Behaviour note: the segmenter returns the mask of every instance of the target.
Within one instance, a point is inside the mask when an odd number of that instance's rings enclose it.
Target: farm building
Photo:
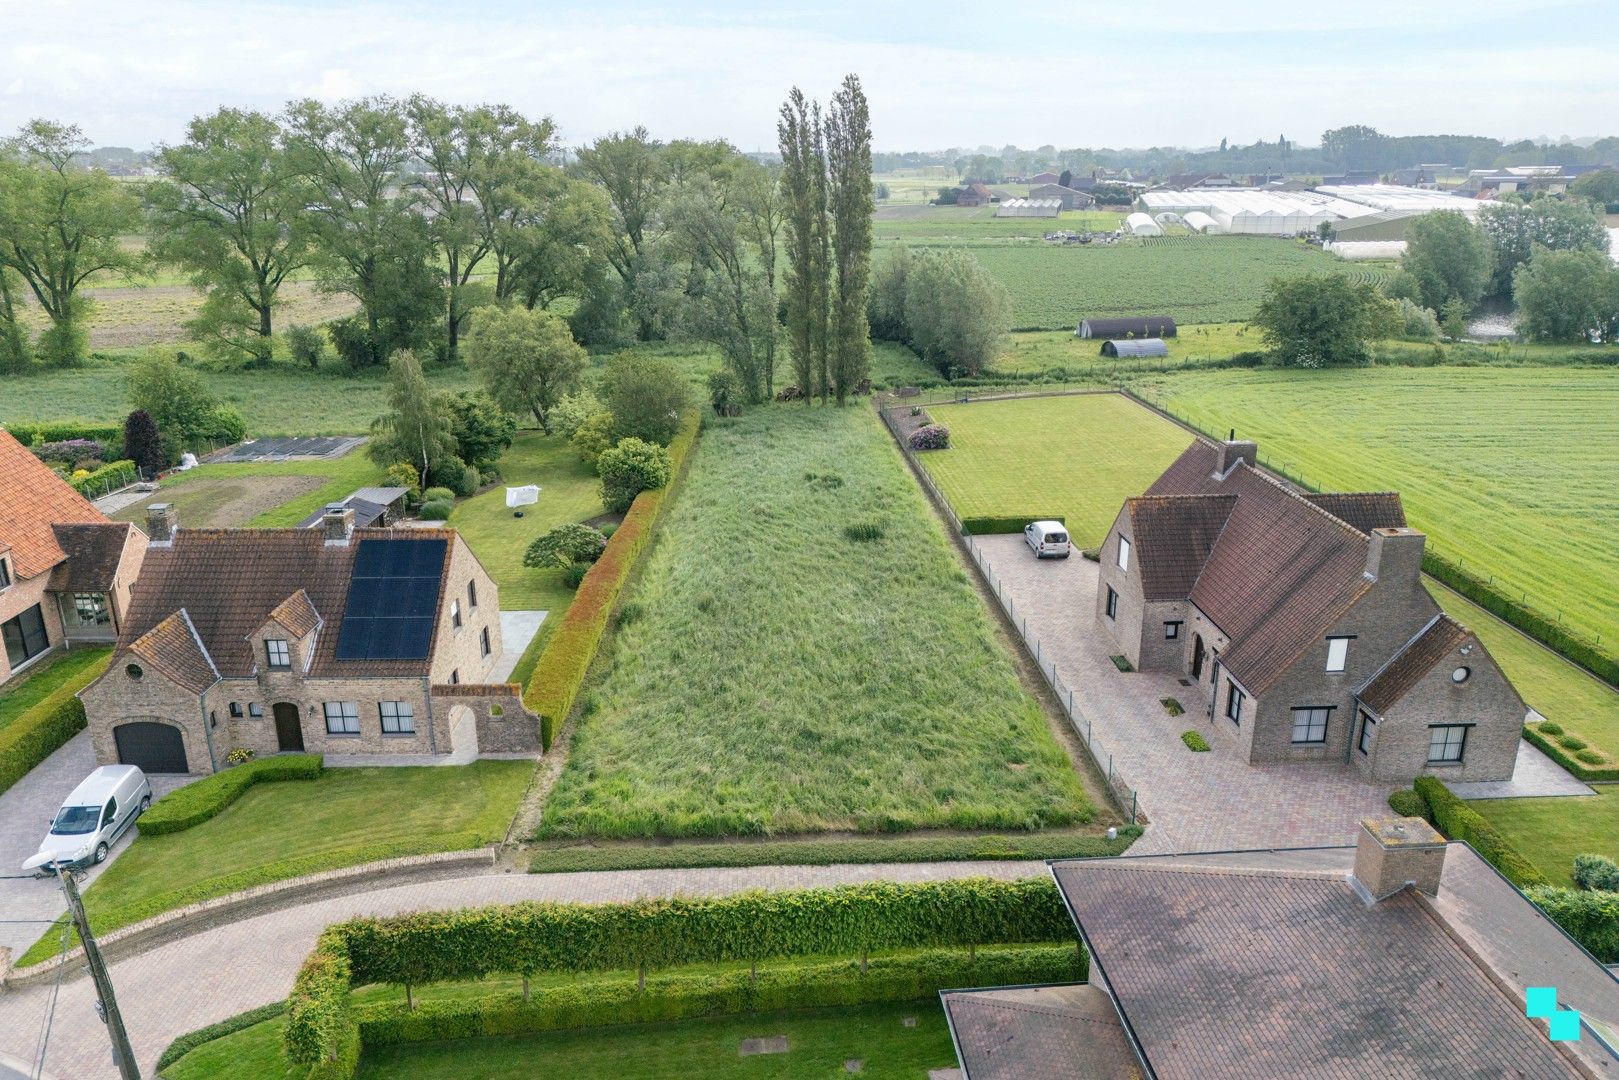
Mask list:
[[[1014,198],[1005,200],[1001,203],[995,214],[996,218],[1057,218],[1062,210],[1062,201],[1056,198],[1046,199],[1020,199]]]
[[[1116,358],[1125,357],[1165,357],[1169,355],[1166,342],[1160,338],[1128,339],[1110,339],[1104,341],[1099,352],[1103,356]]]
[[[1408,244],[1403,240],[1375,240],[1371,241],[1335,241],[1325,245],[1325,250],[1348,261],[1382,260],[1400,259],[1404,254]]]
[[[1186,212],[1182,217],[1183,222],[1190,228],[1199,233],[1218,233],[1223,231],[1218,222],[1201,210],[1192,210]]]
[[[1095,199],[1086,192],[1056,184],[1043,184],[1030,188],[1029,199],[1042,199],[1057,198],[1061,203],[1063,209],[1067,210],[1087,208],[1095,204]]]
[[[1093,318],[1082,321],[1076,329],[1075,336],[1082,338],[1135,339],[1158,338],[1168,338],[1177,336],[1177,327],[1174,319],[1168,316],[1156,316],[1121,318]]]
[[[996,193],[986,185],[981,183],[969,183],[958,190],[956,197],[956,205],[964,207],[978,207],[989,204],[998,197]]]
[[[1056,185],[1060,179],[1059,174],[1050,171],[1046,171],[1027,178],[1026,182],[1032,185]]]
[[[1125,227],[1132,234],[1138,236],[1163,236],[1163,229],[1150,215],[1140,212],[1131,213],[1126,219]]]
[[[1364,185],[1352,184],[1348,185],[1320,185],[1314,191],[1334,198],[1362,205],[1374,211],[1404,211],[1425,213],[1437,210],[1457,210],[1471,217],[1477,213],[1478,204],[1475,200],[1435,190],[1380,184]]]

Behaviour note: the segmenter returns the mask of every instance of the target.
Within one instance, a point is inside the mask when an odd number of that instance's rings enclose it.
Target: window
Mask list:
[[[228,711],[230,718],[242,718],[244,714],[242,704],[234,701],[229,703]]]
[[[1328,649],[1326,671],[1330,673],[1345,672],[1350,637],[1328,637],[1327,641]]]
[[[1182,622],[1178,621],[1165,622],[1165,636],[1166,640],[1175,640],[1179,638]]]
[[[108,801],[104,809],[102,823],[104,826],[114,821],[116,817],[118,805],[115,797],[111,797]]]
[[[452,600],[450,609],[450,613],[453,627],[459,629],[462,625],[462,621],[460,608],[458,600]]]
[[[398,701],[379,702],[379,711],[382,733],[387,734],[409,734],[415,732],[412,706],[408,702]]]
[[[1471,725],[1430,725],[1430,742],[1427,760],[1429,764],[1460,764],[1464,758],[1466,736]]]
[[[1240,724],[1242,709],[1246,694],[1233,682],[1229,682],[1228,687],[1228,693],[1225,714],[1228,718]]]
[[[1358,750],[1363,755],[1368,755],[1371,743],[1375,732],[1376,720],[1363,710],[1359,713],[1361,725],[1358,743]]]
[[[268,667],[272,670],[287,670],[291,668],[289,643],[285,640],[277,639],[267,639],[265,643]]]
[[[1127,572],[1129,568],[1131,549],[1131,545],[1129,540],[1120,535],[1119,537],[1117,557],[1117,564],[1120,569]]]
[[[478,605],[476,582],[469,579],[467,588],[468,596],[468,605],[469,609],[476,609]]]
[[[248,704],[247,709],[249,718],[258,719],[263,719],[264,712],[262,703],[254,702]]]
[[[99,626],[111,624],[111,616],[106,604],[105,595],[100,593],[74,593],[73,598],[73,608],[77,626]]]
[[[1460,666],[1453,670],[1451,677],[1452,682],[1458,684],[1465,682],[1470,677],[1470,669],[1465,666]]]
[[[491,652],[491,644],[488,626],[481,630],[480,637],[481,655],[485,657],[489,656]]]
[[[1292,742],[1296,744],[1317,744],[1325,742],[1327,725],[1332,707],[1302,707],[1292,709],[1293,726]]]
[[[359,735],[359,728],[357,705],[353,702],[324,702],[323,707],[327,733],[334,735]]]
[[[144,671],[138,664],[131,663],[126,666],[126,675],[133,680],[138,680],[143,677]]]
[[[217,710],[209,710],[209,725],[210,729],[217,728]]]
[[[459,674],[458,669],[453,669],[450,675],[450,684],[454,685],[460,683]]]
[[[4,641],[6,653],[11,667],[17,668],[49,649],[48,636],[40,605],[36,604],[0,625],[0,636]]]
[[[1116,618],[1118,602],[1118,595],[1112,587],[1107,587],[1106,602],[1106,614],[1109,619]]]
[[[10,569],[9,560],[4,558],[0,558],[0,590],[9,587],[12,582]]]

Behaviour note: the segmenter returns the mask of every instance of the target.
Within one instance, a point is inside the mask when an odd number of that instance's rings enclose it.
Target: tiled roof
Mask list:
[[[1400,496],[1393,492],[1362,493],[1304,493],[1304,498],[1349,524],[1360,532],[1369,534],[1375,528],[1407,527]]]
[[[1126,502],[1147,600],[1184,599],[1188,596],[1237,500],[1234,495],[1190,495],[1134,498]]]
[[[1439,662],[1474,636],[1465,627],[1447,615],[1439,614],[1381,669],[1375,673],[1358,694],[1359,700],[1380,714],[1393,705]]]
[[[327,545],[320,530],[282,529],[180,529],[170,547],[155,546],[148,551],[119,644],[123,647],[182,607],[186,609],[209,653],[225,676],[251,676],[257,660],[248,638],[300,589],[324,621],[309,672],[312,676],[347,675],[415,676],[427,674],[432,653],[420,660],[336,660],[335,653],[346,605],[355,552],[364,541],[358,537],[348,545]],[[455,531],[447,529],[368,529],[364,539],[446,540],[446,565],[453,552]],[[442,609],[443,573],[435,611]]]
[[[218,679],[218,672],[202,647],[184,609],[167,616],[131,643],[127,652],[146,665],[162,673],[181,686],[199,694]]]
[[[373,501],[362,497],[357,493],[348,497],[341,505],[354,511],[354,528],[370,528],[374,523],[384,516],[388,503]],[[327,511],[324,506],[300,521],[298,528],[313,528],[320,525]],[[389,489],[362,489],[364,491],[387,490]]]
[[[941,999],[958,1046],[965,1080],[1135,1080],[1143,1075],[1110,1000],[1097,986],[1084,985],[1050,986],[941,992]]]
[[[105,523],[107,518],[9,433],[0,428],[0,546],[9,545],[13,567],[18,578],[32,578],[50,569],[65,557],[52,528],[57,523]]]
[[[1345,873],[1277,869],[1278,853],[1227,857],[1223,865],[1199,863],[1197,855],[1165,860],[1119,858],[1057,864],[1053,872],[1091,949],[1093,978],[1104,977],[1153,1071],[1160,1080],[1289,1077],[1334,1080],[1414,1080],[1432,1078],[1564,1078],[1581,1074],[1523,1013],[1522,999],[1509,996],[1451,935],[1433,907],[1407,890],[1369,907],[1358,898]],[[1539,916],[1520,896],[1509,924],[1526,926]]]
[[[292,633],[294,637],[301,638],[313,632],[322,622],[305,588],[300,588],[272,610],[268,617]]]
[[[66,558],[53,569],[47,588],[56,592],[107,592],[112,588],[130,532],[135,526],[125,522],[53,524],[53,535]]]

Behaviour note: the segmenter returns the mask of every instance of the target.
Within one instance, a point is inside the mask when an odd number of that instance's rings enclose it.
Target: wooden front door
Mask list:
[[[282,702],[274,704],[273,709],[279,750],[283,752],[303,752],[304,746],[299,711],[295,704]]]
[[[1200,634],[1195,634],[1191,673],[1194,680],[1200,680],[1203,668],[1205,655],[1204,644]]]

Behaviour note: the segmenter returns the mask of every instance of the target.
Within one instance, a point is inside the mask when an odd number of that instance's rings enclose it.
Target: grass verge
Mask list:
[[[1619,785],[1597,785],[1595,796],[1472,801],[1468,803],[1555,885],[1572,887],[1572,859],[1579,854],[1600,854],[1619,861]]]
[[[70,685],[80,689],[101,674],[110,655],[110,649],[97,647],[79,647],[42,661],[41,665],[19,677],[0,691],[0,731],[4,730],[25,713],[60,689]]]

